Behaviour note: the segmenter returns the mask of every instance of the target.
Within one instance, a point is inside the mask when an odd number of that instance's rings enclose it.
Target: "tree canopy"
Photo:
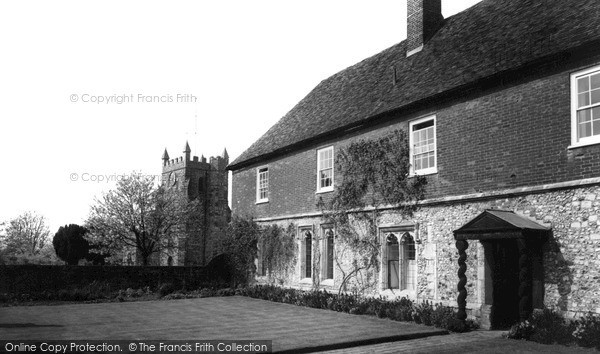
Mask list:
[[[44,217],[34,212],[28,211],[9,221],[6,227],[2,242],[6,253],[11,254],[18,254],[30,256],[34,256],[39,255],[42,250],[49,240],[49,230]]]
[[[88,255],[89,247],[88,241],[83,237],[86,233],[87,229],[76,224],[68,224],[70,225],[61,226],[55,235],[52,242],[57,256],[68,264],[71,265],[78,265],[79,260],[83,259]]]
[[[170,251],[177,248],[176,236],[193,210],[194,203],[188,203],[183,193],[177,193],[177,190],[169,189],[164,186],[156,186],[154,178],[133,173],[129,176],[118,181],[116,188],[107,192],[93,204],[86,225],[89,231],[88,239],[102,251],[114,254],[128,248],[134,249],[141,258],[142,265],[149,265],[151,255],[166,251]]]

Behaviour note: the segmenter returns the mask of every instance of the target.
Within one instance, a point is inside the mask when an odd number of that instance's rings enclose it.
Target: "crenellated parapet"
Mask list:
[[[174,159],[170,159],[167,150],[165,149],[162,157],[163,163],[163,173],[167,170],[171,171],[182,168],[188,167],[192,168],[207,169],[213,168],[217,170],[224,170],[229,163],[229,157],[226,148],[221,156],[212,156],[207,160],[203,155],[199,158],[198,156],[190,156],[189,144],[186,143],[186,147],[184,151],[184,156],[181,156]]]
[[[163,186],[168,189],[184,195],[189,202],[194,201],[196,211],[179,231],[177,237],[181,245],[180,254],[172,256],[174,264],[183,265],[205,265],[215,254],[217,250],[215,246],[216,241],[223,232],[223,227],[227,225],[230,215],[227,198],[228,192],[228,172],[226,168],[229,162],[229,158],[226,150],[219,156],[214,156],[207,158],[203,156],[192,156],[190,146],[186,143],[183,155],[174,159],[170,158],[166,149],[163,154],[162,175]]]

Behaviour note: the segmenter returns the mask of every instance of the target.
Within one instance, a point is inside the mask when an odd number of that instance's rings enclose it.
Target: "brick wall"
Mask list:
[[[265,163],[234,171],[233,178],[232,208],[233,212],[258,217],[265,217],[317,212],[316,202],[320,196],[327,198],[331,193],[316,194],[316,181],[317,149],[333,145],[336,150],[354,140],[365,137],[379,136],[395,128],[406,129],[409,120],[429,114],[436,114],[438,174],[428,176],[427,198],[457,195],[574,180],[600,176],[600,145],[572,149],[567,148],[571,144],[570,83],[570,73],[584,67],[579,65],[553,74],[473,94],[468,97],[434,105],[430,109],[404,114],[397,114],[390,122],[315,146],[308,146],[303,150]],[[269,166],[269,202],[256,205],[256,168],[260,166]],[[336,184],[340,176],[336,173]]]

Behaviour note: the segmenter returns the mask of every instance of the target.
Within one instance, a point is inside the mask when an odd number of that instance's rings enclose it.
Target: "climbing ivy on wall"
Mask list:
[[[235,284],[245,284],[254,277],[255,273],[260,270],[255,268],[255,261],[259,256],[264,263],[268,272],[268,276],[274,281],[282,283],[287,275],[288,268],[293,266],[296,255],[295,226],[292,222],[285,229],[277,225],[260,226],[250,217],[243,217],[234,215],[221,241],[220,248],[222,252],[228,255],[228,260]]]
[[[296,256],[295,225],[291,222],[285,229],[277,225],[273,224],[262,228],[259,238],[260,255],[266,267],[269,277],[273,280],[282,283],[287,276],[287,273],[291,264],[294,264],[294,260]]]
[[[408,134],[402,130],[397,130],[378,138],[357,140],[338,150],[335,160],[336,175],[343,176],[336,181],[334,196],[327,202],[320,198],[319,205],[323,213],[325,221],[334,225],[337,237],[335,262],[342,275],[342,282],[339,288],[339,292],[350,290],[362,292],[374,286],[377,281],[372,270],[378,270],[380,247],[377,231],[378,219],[383,209],[392,209],[406,216],[410,216],[417,210],[419,201],[424,199],[427,180],[422,176],[409,177],[410,166]]]

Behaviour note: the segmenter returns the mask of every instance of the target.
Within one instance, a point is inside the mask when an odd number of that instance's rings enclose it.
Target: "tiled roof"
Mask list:
[[[395,110],[445,92],[522,66],[538,59],[581,46],[587,43],[600,40],[600,0],[485,0],[472,7],[445,20],[443,25],[425,46],[422,51],[406,58],[405,40],[324,80],[228,167],[235,170],[245,165],[287,150],[335,130],[355,125],[378,115]]]
[[[485,240],[529,237],[538,238],[544,238],[548,236],[549,227],[543,226],[532,220],[508,210],[498,210],[488,209],[483,212],[460,228],[454,231],[455,240],[466,240],[470,239]]]

